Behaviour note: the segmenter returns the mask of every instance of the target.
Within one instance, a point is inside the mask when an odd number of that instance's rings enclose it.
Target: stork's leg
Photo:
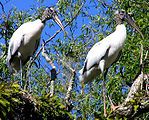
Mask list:
[[[28,89],[30,93],[31,91],[31,86],[30,82],[31,78],[31,71],[30,70],[31,66],[31,62],[29,62],[29,65],[27,67],[26,75],[27,73],[26,78],[26,83],[24,87],[25,91],[26,90]],[[31,56],[29,61],[33,60],[32,59],[32,58]]]
[[[27,83],[29,91],[30,93],[31,91],[31,82],[30,84],[31,78],[31,72],[29,68],[28,67],[27,76]]]
[[[27,72],[27,68],[25,66],[24,75],[25,75],[24,78],[25,79],[24,84],[24,90],[27,90],[28,86],[28,81],[27,76],[28,78]]]
[[[104,116],[107,117],[106,106],[106,94],[105,81],[103,79],[103,86],[102,84],[103,93],[103,97],[104,109]]]
[[[115,106],[112,101],[110,97],[108,96],[111,106],[111,111],[113,111],[119,107],[120,106]]]
[[[22,88],[23,86],[23,74],[22,65],[22,61],[20,57],[20,73],[21,81],[20,84]]]
[[[81,88],[82,86],[81,90],[81,94],[84,95],[84,81],[81,81]]]
[[[106,69],[104,74],[103,83],[103,94],[104,108],[104,116],[107,117],[106,104],[106,99],[107,95],[106,90],[106,84],[105,84],[107,72],[108,72],[108,69]],[[111,105],[111,110],[113,111],[119,107],[120,106],[115,106],[112,102],[112,101],[109,96],[107,97],[109,98]]]
[[[32,62],[34,58],[33,56],[30,56],[30,59],[28,69],[28,79],[29,91],[31,94],[32,90],[31,81],[32,73],[31,72]]]
[[[20,75],[21,79],[20,86],[23,87],[23,71],[22,68],[23,70],[22,65],[22,61],[21,57],[22,59],[21,54],[22,53],[18,52],[18,56],[20,63]]]
[[[106,84],[105,84],[107,72],[108,72],[108,70],[107,68],[103,76],[103,85],[102,86],[103,96],[104,110],[104,116],[107,117],[106,104]]]

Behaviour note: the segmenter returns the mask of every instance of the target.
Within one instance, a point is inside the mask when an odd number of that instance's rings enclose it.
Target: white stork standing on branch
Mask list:
[[[32,22],[28,22],[21,25],[13,34],[10,40],[9,44],[7,60],[8,65],[10,69],[11,70],[19,72],[18,71],[23,68],[21,67],[23,66],[27,63],[29,59],[36,51],[39,45],[40,39],[41,34],[47,20],[52,19],[60,26],[63,31],[64,29],[64,28],[59,18],[58,17],[57,13],[53,7],[49,7],[47,8],[46,8],[42,15],[41,19],[38,19]]]
[[[7,62],[9,68],[11,72],[19,72],[17,71],[21,70],[21,80],[22,78],[22,67],[28,62],[30,58],[36,51],[39,45],[40,41],[41,34],[47,20],[52,19],[60,26],[63,31],[64,29],[64,28],[59,18],[58,17],[57,13],[53,7],[49,7],[45,9],[42,15],[41,19],[38,19],[32,22],[28,22],[21,25],[13,34],[10,40],[8,49]],[[22,85],[22,80],[21,82],[21,87]]]
[[[115,18],[117,26],[116,25],[116,30],[108,36],[94,45],[90,50],[87,55],[83,68],[79,71],[80,75],[79,78],[81,82],[82,80],[82,86],[84,82],[85,83],[93,81],[95,77],[96,77],[101,73],[102,73],[103,79],[103,92],[104,110],[104,116],[107,116],[106,110],[106,106],[105,101],[106,103],[106,96],[105,98],[106,93],[105,88],[105,80],[104,82],[107,72],[108,68],[118,59],[119,54],[123,47],[126,39],[127,34],[126,32],[126,28],[123,22],[124,22],[124,19],[127,22],[138,31],[141,35],[143,38],[143,35],[139,29],[131,18],[125,11],[121,10],[115,12]]]

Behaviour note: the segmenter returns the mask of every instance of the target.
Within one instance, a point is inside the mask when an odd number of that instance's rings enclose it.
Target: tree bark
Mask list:
[[[149,112],[149,99],[148,88],[147,88],[149,84],[148,82],[149,76],[149,74],[140,74],[135,80],[131,87],[130,92],[129,92],[127,97],[124,102],[120,105],[119,106],[119,107],[110,113],[109,118],[113,118],[113,119],[119,116],[120,116],[120,118],[126,117],[127,118],[132,119],[137,116],[138,116],[143,113]],[[142,83],[144,86],[142,87]],[[140,88],[144,88],[142,89]]]

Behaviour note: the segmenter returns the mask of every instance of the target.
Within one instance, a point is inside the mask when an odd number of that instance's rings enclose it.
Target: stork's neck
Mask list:
[[[120,25],[123,24],[124,20],[119,18],[120,17],[116,17],[115,22],[116,20],[116,25]]]
[[[126,32],[126,28],[124,24],[118,24],[116,27],[116,31],[122,31]]]
[[[39,19],[36,20],[31,23],[33,24],[37,24],[35,25],[41,29],[38,30],[42,30],[44,28],[45,24]]]
[[[47,20],[46,18],[42,17],[41,20],[42,23],[45,24]]]
[[[120,37],[119,38],[117,42],[119,42],[119,44],[123,45],[126,39],[127,32],[126,34],[126,28],[124,24],[120,24],[116,26],[116,28],[115,32],[116,36]]]

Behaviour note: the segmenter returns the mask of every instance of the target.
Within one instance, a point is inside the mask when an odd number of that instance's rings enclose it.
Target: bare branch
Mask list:
[[[107,8],[113,9],[111,8],[113,7],[108,4],[103,0],[96,0],[101,3],[104,8],[109,7]]]
[[[143,45],[141,43],[140,52],[140,61],[141,73],[143,76],[143,67],[144,69],[143,61]]]
[[[51,66],[54,70],[56,68],[52,61],[48,56],[46,53],[45,47],[43,45],[42,49],[43,47],[42,54],[42,55]]]
[[[140,74],[136,79],[132,85],[129,93],[128,94],[127,98],[125,100],[125,104],[126,104],[130,101],[134,99],[136,93],[138,93],[141,89],[141,87],[143,83],[143,74]]]
[[[58,59],[61,63],[73,73],[76,71],[64,61],[62,59]],[[57,56],[60,57],[58,53],[57,52]]]
[[[74,72],[76,71],[74,71],[72,76],[69,82],[69,84],[66,95],[65,100],[68,105],[71,95],[71,94],[73,87],[74,82],[76,73]]]
[[[42,49],[43,48],[42,54],[43,56],[46,60],[51,66],[52,67],[51,74],[51,78],[50,82],[51,80],[50,87],[50,96],[51,98],[54,94],[54,88],[55,80],[57,76],[56,71],[56,67],[52,61],[48,56],[46,53],[45,47],[43,45]]]
[[[145,59],[146,61],[148,54],[148,50],[145,55],[144,61]]]
[[[72,109],[72,105],[69,101],[71,96],[71,94],[73,87],[76,74],[75,70],[69,65],[64,61],[61,59],[60,58],[60,57],[57,51],[56,50],[57,54],[55,55],[57,55],[59,59],[58,60],[67,68],[71,71],[72,75],[71,79],[70,79],[67,91],[65,99],[67,108],[70,109]]]

